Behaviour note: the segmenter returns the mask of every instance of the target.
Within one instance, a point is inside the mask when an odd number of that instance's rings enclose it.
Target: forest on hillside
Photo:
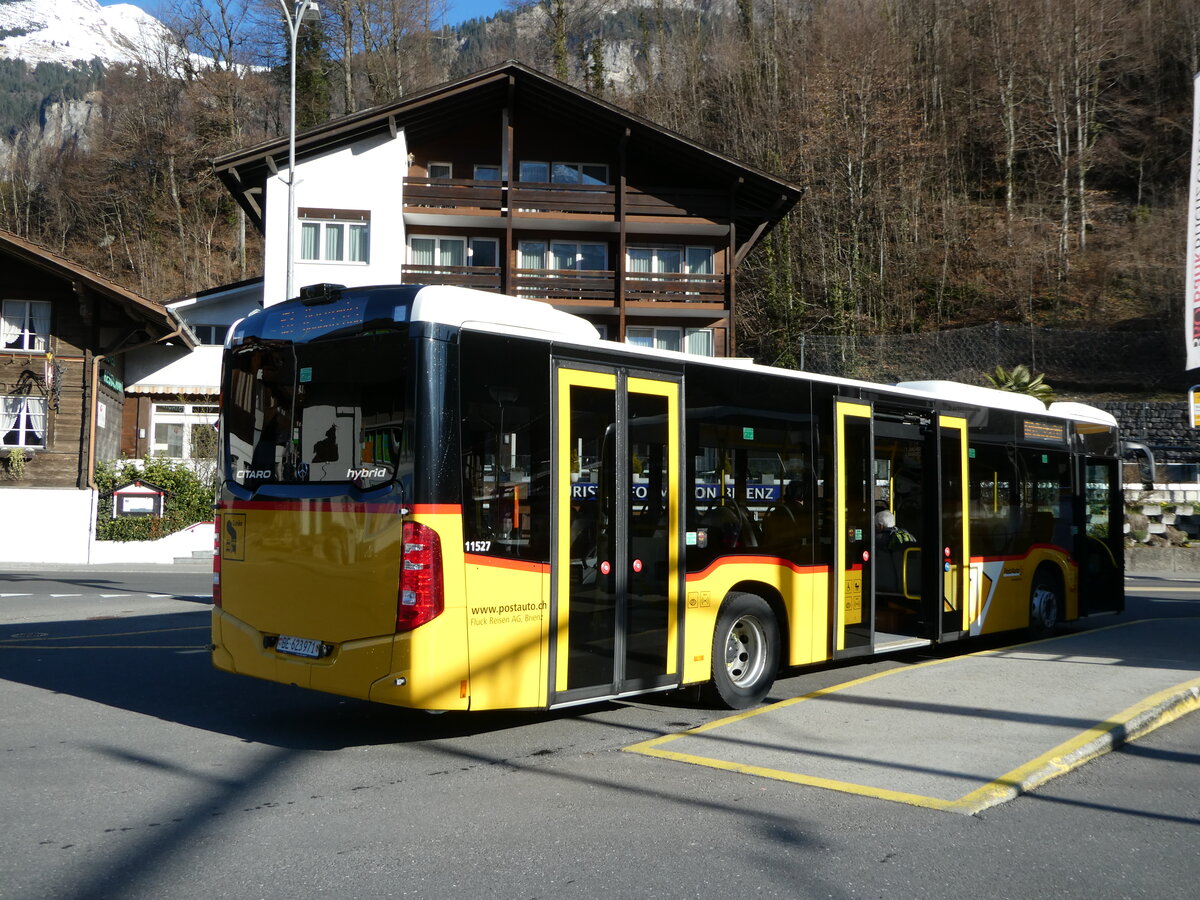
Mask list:
[[[298,85],[301,128],[391,100],[507,59],[517,59],[734,158],[805,187],[805,198],[738,270],[741,353],[792,366],[801,335],[925,332],[989,322],[1123,331],[1161,328],[1181,317],[1193,74],[1200,70],[1200,5],[1193,0],[575,0],[510,0],[502,14],[452,29],[436,27],[443,13],[437,0],[325,0],[321,25],[301,29]],[[287,123],[286,33],[276,0],[176,0],[172,26],[181,44],[213,60],[212,66],[185,65],[172,77],[145,66],[110,68],[100,76],[87,140],[57,149],[19,143],[0,171],[0,226],[38,241],[151,298],[167,299],[260,273],[260,248],[210,170],[212,157],[283,134]]]

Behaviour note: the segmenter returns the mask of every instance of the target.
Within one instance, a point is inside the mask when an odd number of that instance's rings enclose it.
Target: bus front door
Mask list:
[[[554,590],[550,650],[551,706],[654,689],[679,681],[680,513],[680,387],[678,381],[611,368],[574,368],[560,363],[556,377]]]
[[[1123,574],[1123,507],[1117,459],[1084,457],[1079,460],[1080,471],[1078,476],[1083,488],[1076,493],[1083,498],[1081,527],[1076,528],[1076,556],[1079,566],[1079,615],[1121,611],[1124,607]]]

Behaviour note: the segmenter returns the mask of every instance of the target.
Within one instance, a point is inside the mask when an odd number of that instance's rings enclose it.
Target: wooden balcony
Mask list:
[[[517,217],[522,213],[541,214],[551,213],[617,217],[617,186],[574,184],[519,182],[508,186],[502,181],[406,177],[403,181],[405,209],[495,212],[510,208]],[[727,220],[731,212],[728,193],[716,190],[669,187],[639,189],[627,186],[624,199],[627,216]]]
[[[557,270],[521,268],[512,270],[509,291],[513,295],[558,304],[617,309],[620,305],[617,293],[617,273],[611,270]],[[662,304],[681,304],[723,308],[725,304],[725,278],[717,275],[627,273],[625,296],[627,304],[646,307]],[[405,283],[452,285],[497,292],[502,291],[502,275],[499,267],[484,267],[406,264],[401,272]]]

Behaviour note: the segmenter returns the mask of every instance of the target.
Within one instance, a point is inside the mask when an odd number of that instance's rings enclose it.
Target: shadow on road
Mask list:
[[[214,669],[209,659],[210,615],[207,608],[193,612],[62,622],[26,622],[0,627],[0,678],[248,741],[294,750],[336,750],[344,747],[432,740],[506,729],[571,713],[492,712],[436,715],[330,695],[234,675]]]

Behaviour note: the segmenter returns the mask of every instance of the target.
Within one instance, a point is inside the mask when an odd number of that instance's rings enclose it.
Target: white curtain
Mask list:
[[[320,258],[319,247],[320,223],[303,223],[301,230],[301,260],[316,260]]]
[[[704,356],[714,356],[713,332],[709,329],[686,329],[685,342],[685,351],[692,354]]]
[[[28,418],[27,420],[29,432],[26,437],[25,446],[43,446],[45,442],[46,407],[47,403],[46,398],[26,398],[25,407]]]
[[[453,239],[442,239],[440,243],[440,256],[439,265],[464,267],[466,255],[465,240],[455,238]]]
[[[543,242],[523,241],[519,245],[522,268],[533,269],[546,269],[546,247]]]
[[[368,227],[364,225],[349,225],[349,261],[356,262],[368,262]]]
[[[9,443],[4,439],[16,424],[18,416],[21,410],[24,397],[2,397],[0,401],[0,442]],[[20,444],[19,438],[13,443]]]
[[[325,224],[325,249],[324,260],[339,261],[344,260],[344,226],[337,224]]]
[[[653,259],[653,251],[647,248],[629,248],[627,251],[627,270],[631,273],[648,273],[652,271]]]
[[[577,244],[551,243],[551,262],[549,268],[557,270],[572,270],[576,268],[576,260],[578,249]]]
[[[410,241],[410,264],[428,266],[434,263],[435,240],[431,238],[424,238],[412,237]]]

